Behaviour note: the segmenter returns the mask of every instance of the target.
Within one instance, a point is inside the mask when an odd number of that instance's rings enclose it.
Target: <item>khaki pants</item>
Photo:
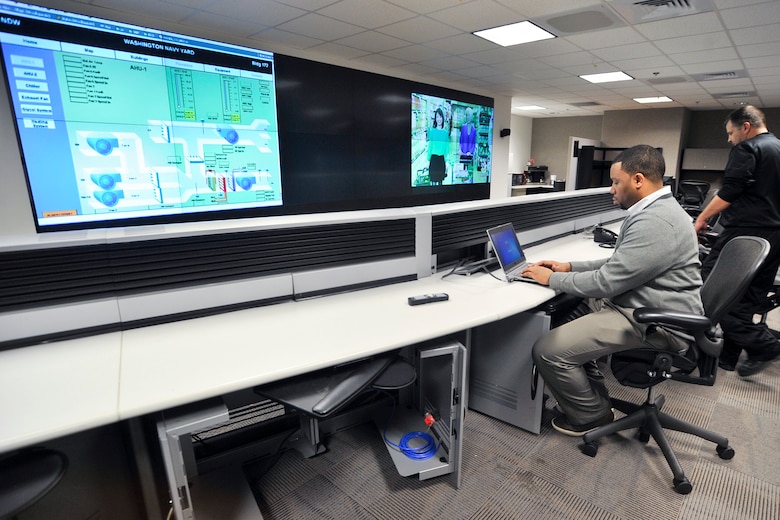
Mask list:
[[[595,360],[613,353],[639,348],[654,348],[660,350],[684,351],[688,346],[689,342],[664,330],[653,327],[648,334],[648,325],[634,322],[631,309],[621,308],[604,299],[589,299],[586,303],[591,312],[552,330],[536,342],[533,349],[533,359],[549,391],[572,424],[585,424],[601,418],[610,410],[611,406],[603,376],[596,365]]]

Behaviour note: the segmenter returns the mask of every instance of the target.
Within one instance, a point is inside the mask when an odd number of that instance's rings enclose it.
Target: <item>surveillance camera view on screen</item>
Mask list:
[[[489,183],[491,168],[493,121],[493,108],[454,100],[445,99],[429,95],[412,93],[412,156],[411,183],[413,187],[426,186]]]
[[[0,39],[5,73],[14,110],[28,182],[39,228],[64,224],[97,223],[118,219],[151,218],[167,215],[282,205],[274,73],[272,53],[0,0]]]

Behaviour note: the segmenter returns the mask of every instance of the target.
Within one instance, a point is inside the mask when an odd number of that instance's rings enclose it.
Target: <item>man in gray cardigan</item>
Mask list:
[[[531,265],[523,274],[560,291],[586,298],[586,314],[554,329],[538,340],[533,349],[533,358],[552,395],[566,416],[553,418],[553,428],[568,435],[579,436],[614,419],[607,390],[595,360],[612,353],[637,348],[655,348],[662,350],[684,351],[689,345],[688,339],[663,328],[650,328],[633,320],[633,309],[640,307],[659,307],[704,314],[700,296],[701,280],[697,238],[690,218],[663,183],[665,164],[662,154],[648,145],[638,145],[624,151],[615,158],[610,171],[612,195],[615,203],[628,210],[612,254],[607,260],[562,262],[546,260]]]

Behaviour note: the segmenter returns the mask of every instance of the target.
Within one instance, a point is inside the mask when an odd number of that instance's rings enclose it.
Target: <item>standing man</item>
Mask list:
[[[554,329],[537,341],[533,349],[533,358],[552,395],[566,416],[553,418],[553,428],[567,435],[579,436],[614,419],[606,386],[594,360],[611,353],[640,348],[650,348],[680,352],[688,348],[690,341],[671,330],[635,322],[632,310],[642,307],[658,307],[703,314],[700,296],[701,281],[697,239],[688,216],[663,183],[665,164],[660,152],[648,145],[638,145],[621,152],[615,159],[610,169],[611,191],[615,203],[628,210],[611,257],[605,260],[562,263],[546,260],[534,264],[521,274],[560,291],[587,298],[587,314]]]
[[[722,187],[697,218],[694,225],[697,234],[705,228],[709,219],[720,214],[719,224],[724,228],[702,266],[702,275],[705,280],[714,265],[723,246],[734,237],[748,235],[763,237],[771,243],[769,255],[742,299],[721,321],[724,337],[724,346],[718,365],[725,370],[736,370],[740,376],[745,377],[758,373],[780,354],[780,344],[764,323],[754,324],[753,319],[760,304],[767,296],[780,265],[780,142],[767,128],[764,113],[755,107],[747,105],[732,112],[725,123],[729,143],[733,145],[726,167]],[[746,351],[748,357],[738,364],[742,349]]]

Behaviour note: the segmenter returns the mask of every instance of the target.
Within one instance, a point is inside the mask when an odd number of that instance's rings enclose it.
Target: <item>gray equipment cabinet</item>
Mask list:
[[[544,406],[544,382],[535,367],[531,355],[532,348],[537,339],[551,329],[551,316],[542,311],[520,313],[501,320],[475,328],[472,333],[470,349],[469,408],[536,434],[540,432],[542,410]]]

